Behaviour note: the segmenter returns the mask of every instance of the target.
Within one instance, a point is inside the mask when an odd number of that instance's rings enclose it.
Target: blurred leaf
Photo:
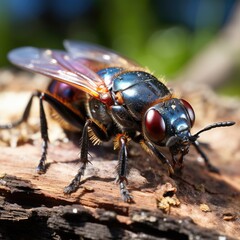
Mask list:
[[[1,45],[0,52],[0,66],[6,65],[8,62],[6,58],[6,55],[9,50],[10,50],[11,40],[10,25],[9,16],[7,13],[7,7],[4,0],[0,4],[0,17],[1,15],[0,22],[0,47]]]

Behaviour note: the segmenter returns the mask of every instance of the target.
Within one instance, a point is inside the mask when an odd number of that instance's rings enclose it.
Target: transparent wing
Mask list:
[[[41,49],[30,47],[23,47],[11,51],[8,56],[9,60],[14,64],[20,67],[42,74],[73,86],[86,92],[96,98],[99,98],[101,93],[108,91],[104,84],[103,80],[93,71],[87,67],[82,64],[79,60],[71,58],[66,52],[62,51],[49,50]]]
[[[139,67],[139,65],[133,61],[127,58],[122,56],[115,52],[106,48],[96,45],[78,41],[66,40],[65,39],[64,44],[64,45],[67,51],[68,51],[72,58],[76,59],[79,58],[83,58],[90,59],[101,62],[107,64],[110,68],[110,66],[127,68],[132,67]]]

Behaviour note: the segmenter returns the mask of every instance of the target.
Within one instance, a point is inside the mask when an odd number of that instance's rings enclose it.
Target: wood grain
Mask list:
[[[193,132],[212,122],[222,120],[234,120],[238,123],[234,127],[214,130],[203,135],[201,140],[210,144],[211,148],[204,148],[213,164],[220,169],[221,175],[208,172],[192,147],[185,160],[185,164],[182,172],[177,172],[171,179],[167,174],[166,168],[155,159],[147,154],[137,145],[133,144],[129,150],[129,164],[131,168],[128,188],[134,198],[134,204],[125,203],[121,200],[118,187],[114,181],[117,162],[117,153],[113,151],[111,142],[100,146],[92,146],[90,150],[90,159],[92,163],[88,167],[81,186],[77,192],[68,197],[63,194],[63,189],[71,180],[78,170],[78,158],[79,149],[76,142],[68,142],[56,123],[48,124],[51,137],[48,158],[48,168],[46,174],[38,175],[35,171],[40,155],[41,145],[38,132],[38,126],[35,120],[29,123],[36,125],[26,132],[23,127],[10,133],[1,131],[0,168],[0,239],[57,239],[79,239],[79,237],[90,239],[217,239],[224,236],[228,239],[238,239],[240,235],[239,221],[240,217],[240,179],[239,172],[240,166],[239,101],[221,99],[205,88],[196,90],[184,88],[179,90],[193,105],[198,118]],[[0,110],[4,109],[4,117],[0,119],[1,123],[7,118],[11,119],[22,112],[19,106],[13,114],[7,112],[5,97],[12,93],[5,89],[4,94],[0,96]],[[13,101],[20,102],[27,102],[17,90],[12,97]],[[24,134],[21,141],[14,141],[19,147],[9,147],[13,133],[16,138]],[[33,111],[32,120],[36,117],[38,111]]]

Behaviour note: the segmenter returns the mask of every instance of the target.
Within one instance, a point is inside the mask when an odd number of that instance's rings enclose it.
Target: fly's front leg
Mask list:
[[[174,174],[174,170],[171,163],[169,161],[162,153],[155,148],[153,144],[147,141],[143,140],[143,142],[140,142],[143,144],[143,148],[146,148],[147,146],[147,152],[149,148],[150,150],[150,152],[154,154],[163,164],[167,164],[169,174],[171,175]],[[176,161],[175,159],[174,161]]]
[[[219,173],[219,170],[211,164],[208,158],[205,153],[201,150],[200,145],[198,141],[196,141],[192,142],[193,145],[197,151],[201,156],[204,160],[205,164],[210,172]]]
[[[120,148],[119,153],[117,172],[117,177],[116,181],[119,185],[120,189],[120,193],[122,197],[122,199],[126,202],[132,202],[132,197],[126,187],[127,183],[128,185],[127,174],[127,164],[128,160],[127,151],[127,145],[128,139],[125,135],[121,134],[120,136],[117,136],[119,147]]]

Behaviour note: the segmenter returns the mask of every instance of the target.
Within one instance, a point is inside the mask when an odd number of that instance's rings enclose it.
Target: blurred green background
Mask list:
[[[146,66],[158,76],[164,76],[168,79],[174,79],[185,65],[199,52],[211,42],[228,22],[232,15],[237,0],[130,0],[114,0],[110,1],[104,0],[20,0],[0,0],[0,67],[5,67],[10,65],[6,56],[8,51],[19,46],[33,46],[47,48],[62,48],[62,43],[63,39],[71,39],[82,40],[100,44],[113,49],[133,59],[137,60],[141,65]],[[229,84],[220,89],[219,92],[233,95],[240,95],[240,85],[239,80],[240,72],[236,72],[233,77],[229,80]]]

